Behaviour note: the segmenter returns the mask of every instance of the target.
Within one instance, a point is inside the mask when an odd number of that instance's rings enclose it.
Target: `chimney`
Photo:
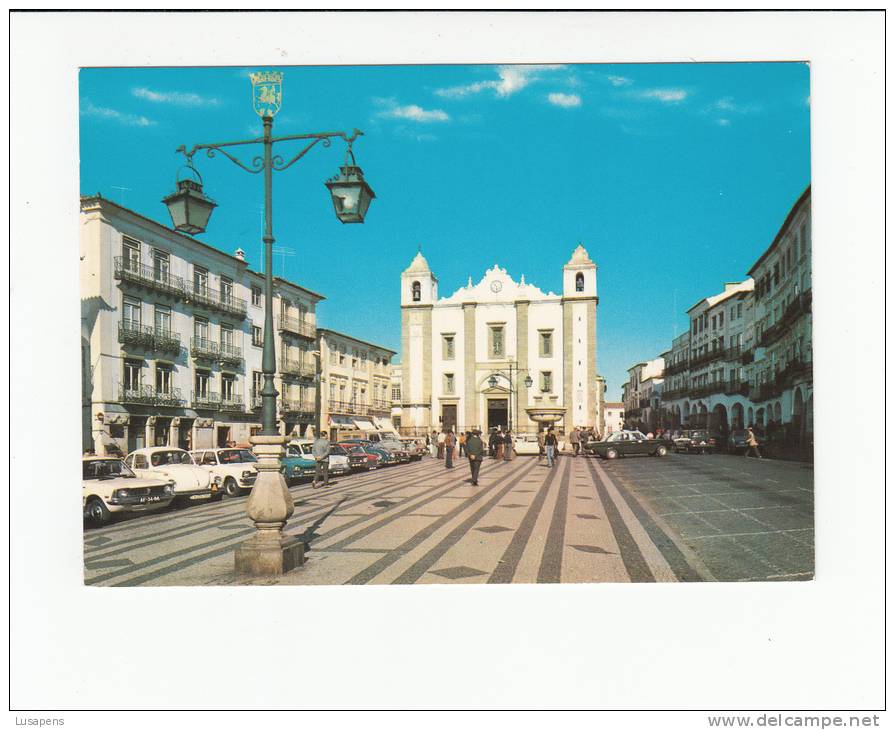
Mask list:
[[[245,255],[245,251],[241,248],[237,248],[235,252],[235,257],[240,260],[244,262],[246,261]]]

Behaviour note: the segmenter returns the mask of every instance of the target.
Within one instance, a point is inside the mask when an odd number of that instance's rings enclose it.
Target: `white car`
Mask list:
[[[220,476],[213,477],[208,470],[196,465],[188,451],[174,447],[161,446],[139,449],[129,454],[125,459],[125,463],[141,478],[161,478],[174,480],[175,500],[192,500],[221,499],[224,493],[219,490],[222,480]]]
[[[329,473],[332,475],[341,475],[351,473],[351,469],[348,456],[344,454],[337,454],[331,453],[329,456]],[[290,441],[288,450],[292,455],[305,457],[314,460],[312,449],[313,441],[305,439],[299,439]]]
[[[223,491],[230,497],[236,497],[244,490],[251,490],[257,478],[258,472],[256,465],[257,459],[249,448],[216,448],[214,449],[195,450],[190,452],[195,464],[209,471],[213,477],[220,477]]]
[[[163,478],[140,479],[120,458],[93,456],[82,459],[82,490],[84,518],[97,525],[103,525],[110,521],[113,513],[150,511],[167,507],[174,498],[174,482]]]

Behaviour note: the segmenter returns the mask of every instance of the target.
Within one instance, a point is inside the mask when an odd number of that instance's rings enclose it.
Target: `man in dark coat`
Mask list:
[[[499,439],[496,429],[492,429],[490,432],[488,441],[489,453],[493,458],[497,458],[497,446]]]
[[[484,453],[484,447],[478,431],[473,431],[467,436],[466,449],[471,471],[471,480],[473,485],[478,486],[478,477],[481,466]]]

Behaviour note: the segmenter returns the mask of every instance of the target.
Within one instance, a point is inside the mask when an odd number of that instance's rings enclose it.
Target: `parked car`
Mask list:
[[[249,448],[219,448],[214,449],[197,450],[190,452],[195,463],[209,471],[213,477],[221,477],[223,492],[230,497],[238,496],[245,490],[251,490],[257,478],[258,472],[256,465],[257,459]]]
[[[220,500],[223,496],[220,486],[223,479],[219,476],[214,476],[207,470],[195,464],[188,451],[174,447],[163,446],[142,448],[131,452],[125,459],[126,465],[134,471],[139,478],[157,478],[174,481],[175,501],[189,501],[211,499]]]
[[[331,444],[330,454],[328,459],[329,465],[329,474],[336,476],[347,474],[351,472],[349,461],[347,454],[342,449],[336,450]],[[302,455],[307,457],[314,461],[312,449],[313,445],[313,441],[306,439],[295,439],[289,442],[289,446],[296,447],[301,450]]]
[[[613,433],[603,440],[588,442],[585,446],[585,451],[606,459],[614,459],[620,456],[647,455],[664,456],[668,453],[668,448],[662,440],[648,439],[641,431],[624,430]]]
[[[747,443],[748,437],[747,431],[743,429],[735,429],[729,434],[726,445],[729,452],[734,453],[745,452],[748,447]],[[756,438],[761,446],[762,440],[756,434]]]
[[[314,477],[316,470],[316,461],[312,456],[305,454],[300,447],[289,444],[286,448],[286,455],[281,460],[283,471],[287,484],[305,478]]]
[[[382,460],[381,456],[371,449],[368,451],[362,444],[344,442],[338,445],[345,449],[349,455],[350,463],[353,469],[358,469],[373,470],[378,468]]]
[[[336,444],[339,448],[343,450],[348,457],[349,461],[349,465],[353,471],[358,470],[369,470],[378,466],[379,457],[373,454],[366,453],[360,445],[354,444]]]
[[[387,442],[380,441],[375,443],[365,439],[347,439],[344,443],[352,443],[364,446],[365,450],[373,449],[372,453],[376,453],[382,455],[381,465],[393,465],[403,461],[409,461],[409,454],[401,447],[395,449],[393,444],[391,448],[387,447]]]
[[[703,430],[688,430],[682,432],[680,436],[674,439],[674,448],[676,453],[698,453],[700,454],[711,453],[715,451],[717,443],[716,439],[711,437],[707,431]]]
[[[416,439],[410,438],[402,438],[398,440],[403,444],[409,455],[411,460],[420,460],[424,453],[425,447],[419,443]]]
[[[524,434],[514,436],[514,449],[517,455],[539,455],[540,450],[537,434]]]
[[[390,451],[400,463],[408,463],[411,459],[410,452],[406,445],[396,438],[382,438],[377,445],[380,448]]]
[[[84,519],[96,525],[103,525],[109,522],[113,514],[127,512],[141,512],[161,509],[168,506],[175,496],[173,479],[155,478],[140,478],[119,458],[93,456],[82,459],[82,491]]]

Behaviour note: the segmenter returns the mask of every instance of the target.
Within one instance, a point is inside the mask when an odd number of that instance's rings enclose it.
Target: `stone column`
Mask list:
[[[258,435],[251,438],[254,453],[258,460],[256,467],[259,473],[247,503],[247,514],[255,523],[256,533],[235,550],[235,571],[237,575],[250,576],[275,576],[284,574],[305,562],[305,545],[298,538],[285,536],[282,531],[294,510],[293,500],[280,467],[280,460],[285,454],[285,438],[277,435],[268,436]]]

